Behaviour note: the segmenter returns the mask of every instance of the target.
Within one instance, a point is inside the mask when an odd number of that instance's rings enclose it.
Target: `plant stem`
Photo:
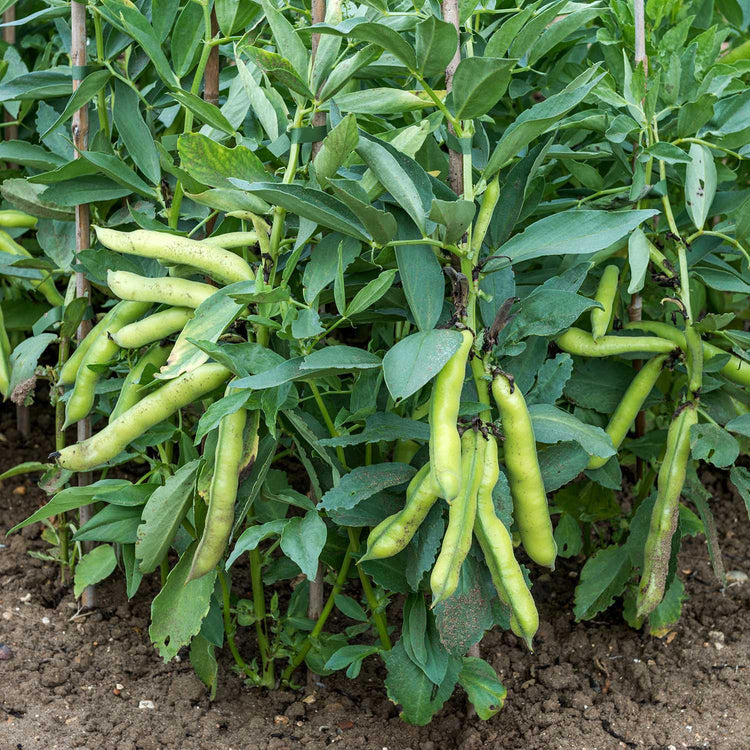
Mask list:
[[[97,93],[97,112],[101,129],[109,136],[110,132],[110,127],[106,104],[106,87],[104,87]],[[92,13],[93,18],[95,33],[97,57],[97,61],[103,61],[105,57],[103,34],[101,16],[97,13]]]
[[[346,551],[334,585],[314,627],[303,643],[302,647],[298,650],[294,657],[282,674],[282,681],[288,681],[294,671],[301,665],[316,639],[322,632],[326,621],[334,607],[336,597],[342,590],[347,578],[351,563],[353,551],[351,539]]]
[[[249,558],[251,570],[251,585],[258,645],[261,656],[262,664],[261,684],[271,688],[274,683],[274,661],[270,652],[267,634],[266,621],[266,611],[264,593],[262,582],[262,566],[260,552],[257,548],[249,552]]]
[[[723,233],[714,231],[701,229],[689,236],[685,241],[688,245],[701,236],[711,236],[720,238],[725,242],[736,248],[745,258],[750,266],[750,254],[739,241]]]
[[[683,143],[693,143],[705,146],[705,147],[723,152],[741,161],[744,157],[740,154],[727,148],[704,140],[699,138],[691,137],[686,137],[684,138],[680,138],[672,142],[672,145],[678,146]]]
[[[231,620],[230,609],[230,591],[224,571],[219,569],[218,574],[219,579],[222,590],[222,608],[225,634],[230,651],[239,669],[253,679],[257,677],[253,670],[247,666],[240,654],[234,637],[235,629]]]
[[[334,424],[326,407],[316,383],[311,380],[308,384],[325,423],[332,437],[338,437],[339,433]],[[337,446],[336,451],[337,457],[343,468],[347,470],[345,455],[341,446]]]

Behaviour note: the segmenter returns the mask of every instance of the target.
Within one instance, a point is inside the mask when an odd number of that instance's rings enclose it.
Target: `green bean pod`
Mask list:
[[[618,450],[662,372],[663,367],[669,355],[660,355],[651,359],[638,371],[623,395],[611,417],[605,430],[611,439],[615,450]],[[599,469],[609,461],[609,457],[592,456],[587,466],[588,470]]]
[[[524,549],[533,561],[553,569],[557,552],[545,490],[538,461],[533,427],[523,394],[505,375],[499,374],[493,379],[492,392],[501,415],[504,437],[504,452],[510,487],[514,504],[515,516]]]
[[[730,381],[743,386],[750,386],[750,364],[729,352],[707,342],[703,341],[702,345],[704,361],[722,355],[729,355],[729,361],[723,366],[719,372]],[[642,331],[655,334],[663,339],[670,340],[684,351],[688,350],[684,332],[667,323],[656,321],[635,321],[624,325],[625,329]]]
[[[19,210],[11,209],[6,210],[0,210],[0,226],[12,228],[35,228],[37,224],[37,218]]]
[[[649,531],[644,550],[644,564],[637,597],[637,618],[642,619],[654,610],[663,599],[671,554],[672,538],[676,530],[679,512],[679,501],[685,480],[690,453],[690,427],[697,423],[697,405],[693,402],[687,402],[671,423],[668,431],[665,455],[659,471],[657,482],[657,496],[652,512]]]
[[[619,267],[611,263],[605,268],[599,283],[594,299],[601,304],[603,308],[592,308],[591,315],[592,338],[596,341],[606,334],[610,326],[614,312],[614,306],[619,278]]]
[[[145,277],[125,271],[115,271],[109,270],[107,276],[107,283],[113,294],[121,299],[166,304],[171,306],[196,308],[218,290],[209,284],[177,278],[161,277],[155,278]]]
[[[466,365],[473,340],[471,332],[465,329],[462,333],[463,340],[461,345],[436,376],[431,396],[429,418],[430,428],[429,451],[432,472],[444,498],[450,503],[459,493],[462,473],[461,462],[461,441],[457,428],[457,422],[461,392],[464,380]]]
[[[175,264],[186,264],[217,280],[229,284],[239,281],[254,280],[253,271],[242,257],[223,248],[167,233],[140,229],[130,232],[123,232],[102,227],[94,227],[98,239],[105,247],[118,252],[162,260]]]
[[[555,339],[555,343],[564,351],[574,355],[589,357],[607,357],[619,355],[640,353],[659,354],[670,353],[676,348],[673,342],[663,338],[651,337],[637,337],[606,335],[595,341],[590,333],[578,328],[572,327]]]
[[[238,232],[233,232],[216,235],[201,240],[202,243],[215,247],[229,249],[253,246],[258,243],[258,236],[256,232],[252,231]]]
[[[439,490],[432,475],[429,462],[423,466],[412,479],[406,491],[406,504],[402,510],[388,517],[370,531],[367,541],[367,550],[359,562],[371,559],[381,559],[391,557],[397,554],[407,546],[437,499]]]
[[[95,396],[95,388],[101,374],[91,367],[107,364],[116,356],[119,348],[110,334],[142,315],[149,309],[151,303],[137,302],[120,302],[115,307],[104,332],[96,337],[84,355],[75,378],[73,390],[66,404],[66,416],[63,429],[87,416],[93,407]]]
[[[152,366],[158,370],[166,361],[172,347],[162,347],[154,344],[146,353],[142,355],[126,377],[115,405],[109,416],[110,423],[116,419],[143,398],[141,379],[148,366]]]
[[[511,608],[512,621],[521,636],[531,650],[532,639],[538,628],[539,622],[538,613],[532,596],[527,586],[521,569],[515,557],[512,540],[505,526],[496,515],[492,495],[492,491],[499,478],[498,450],[495,438],[490,436],[485,448],[484,467],[477,500],[477,514],[474,526],[474,533],[481,547],[500,598],[504,602]]]
[[[244,453],[244,431],[246,423],[247,411],[241,407],[238,411],[226,415],[221,419],[215,453],[214,471],[209,492],[209,503],[202,536],[194,555],[187,581],[199,578],[214,569],[224,554],[230,536],[234,518],[234,509]]]
[[[171,335],[182,330],[190,319],[194,317],[194,310],[186,307],[171,307],[124,326],[111,336],[121,348],[127,349],[138,348],[166,338]]]
[[[231,372],[223,366],[215,363],[208,363],[169,381],[159,388],[151,392],[111,423],[90,438],[51,454],[63,468],[79,472],[87,471],[112,459],[125,449],[127,445],[155,425],[167,419],[177,411],[217,388],[230,377]]]
[[[29,279],[28,281],[43,295],[50,305],[56,307],[64,304],[64,298],[55,287],[53,279],[49,276],[42,279]],[[7,232],[0,230],[0,251],[21,257],[29,258],[33,257],[29,251],[24,247],[13,239]]]
[[[10,341],[4,323],[4,318],[1,306],[0,308],[0,392],[5,400],[10,394],[9,390],[11,370],[10,362],[11,346]]]
[[[450,504],[448,525],[442,543],[440,551],[431,574],[432,606],[450,597],[455,591],[458,585],[461,568],[471,546],[473,530],[477,507],[477,496],[484,468],[485,439],[473,430],[467,430],[461,439],[461,466],[460,491]]]
[[[88,333],[75,350],[68,358],[61,368],[58,381],[58,385],[72,385],[75,381],[77,373],[83,360],[94,341],[104,334],[114,314],[116,306],[106,313],[101,319]]]
[[[484,193],[481,205],[472,230],[471,245],[472,251],[475,257],[478,255],[490,225],[495,208],[500,196],[499,175],[488,183]]]

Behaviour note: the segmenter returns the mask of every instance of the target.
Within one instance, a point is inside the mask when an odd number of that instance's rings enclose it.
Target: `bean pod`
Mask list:
[[[596,341],[606,334],[612,321],[619,277],[619,267],[613,264],[605,268],[599,283],[594,300],[601,304],[603,308],[592,308],[591,315],[592,338]]]
[[[244,431],[246,423],[247,412],[243,407],[234,413],[225,415],[220,422],[215,455],[214,471],[209,492],[209,503],[202,536],[194,555],[187,581],[199,578],[214,569],[223,556],[230,536],[234,518],[234,511],[241,467],[244,453]]]
[[[477,502],[477,514],[474,527],[474,533],[481,547],[499,597],[510,609],[515,627],[530,649],[533,637],[538,628],[539,621],[538,613],[532,596],[526,584],[523,573],[515,557],[511,537],[505,526],[495,513],[492,492],[499,478],[498,450],[495,438],[491,436],[485,446],[484,467]]]
[[[128,324],[112,335],[119,347],[127,349],[138,348],[166,338],[174,333],[181,331],[194,315],[194,309],[183,307],[172,307],[151,315],[138,321]]]
[[[462,333],[463,340],[459,348],[436,376],[431,397],[429,418],[430,428],[429,453],[433,474],[444,498],[449,502],[459,495],[462,470],[461,465],[461,441],[457,428],[457,422],[461,392],[464,380],[466,365],[473,340],[471,332],[465,329]]]
[[[114,421],[126,411],[140,401],[144,394],[141,381],[146,369],[150,366],[159,369],[166,361],[171,348],[154,345],[143,355],[129,372],[125,379],[117,401],[109,417],[109,422]]]
[[[450,504],[448,524],[439,553],[431,574],[432,606],[450,597],[455,591],[458,585],[461,567],[470,549],[477,506],[477,497],[484,469],[485,442],[482,436],[477,434],[474,430],[467,430],[461,439],[461,464],[460,491]]]
[[[660,355],[648,361],[637,373],[626,390],[611,417],[605,430],[611,439],[615,450],[618,450],[662,372],[663,366],[669,355]],[[592,456],[586,468],[590,470],[599,469],[609,461],[609,457]]]
[[[500,373],[493,379],[492,393],[501,415],[504,437],[504,453],[515,513],[515,518],[524,548],[531,559],[541,565],[553,568],[557,552],[545,490],[538,461],[534,434],[530,416],[522,393],[506,375]]]
[[[105,247],[118,252],[162,260],[176,264],[186,264],[219,281],[230,284],[235,282],[255,279],[252,270],[242,257],[223,248],[163,232],[152,231],[143,229],[130,232],[124,232],[102,227],[94,227],[98,239]]]
[[[64,304],[65,300],[56,288],[53,279],[49,276],[42,279],[32,279],[28,281],[43,295],[50,305],[54,307],[59,306]],[[0,251],[13,255],[30,259],[33,255],[20,244],[13,239],[7,232],[0,230]]]
[[[620,355],[641,353],[660,354],[670,353],[676,348],[673,342],[664,338],[606,335],[595,341],[591,333],[572,327],[556,339],[555,343],[564,351],[574,355],[589,357],[607,357]]]
[[[6,210],[0,210],[0,226],[12,228],[35,228],[37,224],[37,218],[22,211],[11,209]]]
[[[125,271],[115,271],[109,270],[107,276],[107,283],[112,292],[118,297],[125,300],[149,302],[181,307],[196,308],[216,291],[216,288],[208,284],[183,279],[162,277],[155,278],[145,277]]]
[[[97,367],[108,363],[117,355],[118,347],[110,334],[117,331],[123,326],[144,314],[150,308],[150,303],[138,302],[120,302],[115,307],[104,331],[97,335],[82,359],[75,378],[74,388],[66,404],[66,415],[64,428],[86,417],[93,407],[95,396],[95,388],[100,376]]]
[[[177,411],[217,388],[229,378],[231,372],[222,365],[209,362],[172,380],[149,394],[100,431],[87,440],[71,445],[52,455],[63,468],[79,472],[87,471],[112,459],[125,449],[127,445],[152,427],[167,419]]]
[[[652,512],[649,531],[644,550],[644,564],[637,597],[637,616],[640,620],[651,613],[663,599],[671,554],[672,538],[676,530],[679,512],[679,500],[684,485],[690,453],[690,428],[697,423],[697,405],[693,402],[687,402],[673,419],[668,430],[666,452],[658,474],[657,487],[657,496]]]
[[[365,555],[360,559],[360,563],[369,559],[381,559],[391,557],[397,554],[407,546],[437,499],[439,490],[432,475],[429,462],[419,470],[408,485],[405,506],[401,511],[386,518],[371,531],[367,540],[367,549]]]

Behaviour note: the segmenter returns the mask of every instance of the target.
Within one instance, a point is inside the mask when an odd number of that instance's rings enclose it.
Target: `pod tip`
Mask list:
[[[55,451],[51,453],[48,456],[49,459],[53,459],[55,460],[60,457],[61,453],[60,451]]]

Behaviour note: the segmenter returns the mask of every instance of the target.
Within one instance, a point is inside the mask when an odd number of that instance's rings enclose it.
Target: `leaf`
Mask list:
[[[426,725],[450,696],[458,679],[461,664],[457,658],[449,660],[447,674],[436,692],[433,684],[420,668],[408,657],[401,640],[390,650],[381,653],[388,672],[385,683],[389,699],[395,704],[403,706],[399,716],[407,723],[419,726]]]
[[[42,70],[38,70],[22,74],[0,83],[0,101],[6,102],[55,98],[71,95],[72,90],[72,83],[69,67],[57,66]]]
[[[117,183],[144,197],[154,199],[154,190],[138,176],[136,172],[129,167],[119,158],[113,155],[88,150],[81,152],[81,157],[93,164],[97,169]]]
[[[401,281],[406,298],[415,321],[421,331],[427,332],[434,328],[442,313],[445,288],[445,281],[441,265],[430,245],[402,245],[395,248],[397,262]]]
[[[84,524],[78,530],[72,537],[73,541],[87,541],[114,542],[122,544],[130,544],[136,541],[136,532],[140,519],[140,508],[115,505],[106,505]]]
[[[111,78],[111,74],[107,69],[92,71],[80,83],[66,104],[62,112],[51,126],[44,132],[40,134],[40,138],[44,138],[70,118],[74,112],[82,107],[94,98],[104,87]]]
[[[649,245],[649,241],[640,227],[636,227],[629,236],[628,243],[628,262],[630,270],[630,282],[628,288],[628,294],[634,294],[639,292],[643,289],[650,258]]]
[[[190,662],[196,674],[209,691],[209,699],[214,701],[218,682],[218,663],[215,654],[215,645],[199,634],[194,636],[190,643],[190,650],[189,654]]]
[[[320,185],[325,185],[328,179],[334,176],[339,169],[353,152],[359,141],[356,119],[353,115],[347,115],[325,137],[318,152],[313,161],[316,177]]]
[[[309,219],[315,223],[364,241],[371,240],[369,233],[355,215],[345,204],[333,197],[319,190],[299,185],[256,182],[248,186],[247,190],[272,204],[281,206],[293,214]]]
[[[570,513],[563,512],[555,528],[554,535],[555,542],[557,546],[557,553],[559,557],[568,558],[577,556],[581,551],[583,547],[583,538],[581,529],[577,521]]]
[[[142,511],[141,517],[142,522],[137,531],[137,540],[135,546],[135,555],[138,561],[138,568],[142,574],[153,572],[165,558],[186,514],[192,505],[196,478],[202,462],[198,459],[186,463],[166,479],[165,483],[152,493]]]
[[[728,422],[725,426],[726,430],[737,433],[746,437],[750,437],[750,414],[746,413],[735,417]]]
[[[730,479],[732,483],[738,491],[746,507],[749,519],[750,517],[750,471],[743,467],[734,466],[730,470]]]
[[[416,25],[415,32],[415,43],[417,70],[425,76],[431,76],[443,71],[453,58],[458,47],[458,36],[454,24],[440,20],[430,13],[427,18]]]
[[[498,679],[495,671],[490,664],[481,658],[464,656],[462,660],[462,667],[457,681],[466,692],[480,719],[486,720],[498,713],[503,706],[507,692],[506,688]]]
[[[151,624],[148,631],[152,642],[165,662],[174,658],[182,647],[188,645],[193,637],[200,632],[202,622],[208,613],[217,574],[216,568],[201,577],[187,582],[188,576],[198,542],[193,542],[183,553],[175,567],[170,571],[165,584],[151,603]]]
[[[397,271],[396,269],[390,269],[384,271],[365,285],[362,289],[357,292],[355,296],[348,305],[345,312],[345,317],[350,318],[369,309],[386,294],[393,284]]]
[[[458,349],[462,340],[461,334],[457,331],[442,329],[434,329],[410,335],[400,341],[387,352],[383,360],[383,367],[386,385],[394,400],[401,400],[413,394],[433,378]]]
[[[280,53],[290,61],[300,79],[306,79],[308,73],[309,55],[302,41],[291,25],[269,0],[261,0],[264,15],[271,29],[273,38]]]
[[[506,92],[511,75],[511,71],[518,60],[483,57],[468,57],[461,60],[455,72],[452,91],[455,116],[460,119],[472,119],[488,113]]]
[[[271,141],[275,141],[279,136],[279,124],[276,112],[264,90],[259,86],[246,64],[239,57],[235,57],[238,74],[253,111]]]
[[[232,298],[231,294],[242,290],[254,282],[240,281],[218,289],[197,307],[194,315],[182,329],[168,358],[166,363],[154,377],[161,380],[173,379],[184,373],[194,370],[209,359],[209,355],[195,345],[194,341],[199,340],[215,343],[230,324],[239,316],[243,309],[243,305]]]
[[[15,207],[36,217],[70,221],[74,220],[74,214],[72,210],[54,202],[43,196],[47,188],[43,185],[35,185],[21,178],[4,179],[0,187],[0,191],[4,199],[8,201]]]
[[[571,356],[565,353],[558,353],[555,358],[546,360],[538,372],[536,384],[526,397],[527,406],[539,403],[553,404],[562,396],[563,390],[573,371],[573,360]]]
[[[189,172],[196,180],[208,186],[229,188],[242,187],[237,181],[251,182],[267,179],[269,176],[259,158],[247,147],[240,145],[228,148],[199,133],[188,133],[179,136],[177,143],[182,168]]]
[[[326,525],[316,510],[309,510],[304,517],[297,516],[289,519],[282,532],[280,545],[283,552],[300,567],[302,571],[311,581],[317,577],[318,560],[325,543],[327,535]]]
[[[504,132],[489,159],[483,175],[485,180],[489,180],[511,158],[520,152],[523,147],[527,145],[581,102],[601,79],[604,73],[591,80],[597,69],[592,67],[577,77],[562,91],[523,111]]]
[[[595,306],[595,302],[589,298],[566,291],[554,289],[537,288],[520,303],[520,310],[502,332],[503,338],[509,341],[521,340],[531,336],[552,336],[568,328],[586,311]]]
[[[170,43],[171,59],[176,75],[180,78],[186,76],[196,63],[198,48],[202,45],[204,30],[202,9],[198,3],[187,3],[179,14],[172,30]]]
[[[90,552],[83,555],[76,565],[74,576],[74,597],[79,598],[87,587],[94,585],[105,579],[115,570],[117,562],[114,549],[111,545],[107,544],[96,547]]]
[[[393,215],[370,205],[367,195],[357,181],[343,179],[329,180],[328,185],[342,202],[357,215],[364,226],[378,244],[384,245],[391,241],[397,233],[397,223]]]
[[[656,209],[642,210],[614,211],[592,210],[568,210],[548,216],[535,222],[501,246],[495,254],[508,256],[510,261],[498,258],[492,260],[484,267],[487,271],[539,257],[571,254],[582,255],[591,254],[608,247],[625,236],[644,221],[659,213]]]
[[[326,664],[326,669],[337,670],[344,668],[355,662],[360,662],[368,656],[378,653],[380,650],[377,646],[357,645],[348,645],[340,648],[331,656]]]
[[[374,115],[399,114],[432,107],[434,103],[424,95],[420,96],[407,90],[384,87],[376,87],[343,94],[338,94],[335,98],[335,104],[341,111],[356,114],[369,114]],[[325,106],[320,109],[326,110],[331,107]]]
[[[15,347],[9,358],[10,372],[10,382],[8,388],[10,394],[33,377],[40,358],[49,345],[57,338],[55,334],[49,333],[43,333],[23,340]]]
[[[141,171],[153,185],[158,184],[161,176],[159,157],[154,144],[154,138],[140,113],[138,96],[130,87],[118,80],[114,84],[114,90],[116,105],[112,111],[114,122],[118,132],[130,156]]]
[[[9,140],[0,143],[0,159],[36,169],[45,170],[54,170],[66,163],[65,159],[49,151],[41,146],[23,141]]]
[[[232,565],[242,554],[256,549],[261,542],[271,537],[280,535],[291,519],[284,518],[271,521],[258,525],[251,525],[242,533],[235,543],[234,547],[226,562],[225,567],[228,570]]]
[[[393,462],[358,467],[341,477],[338,483],[324,494],[318,506],[322,510],[332,510],[344,508],[352,508],[360,502],[389,487],[399,485],[409,481],[416,474],[416,469],[408,465]]]
[[[291,62],[279,54],[253,46],[241,46],[240,51],[246,55],[252,63],[266,74],[271,80],[308,99],[312,99],[313,95],[300,75],[295,69]]]
[[[716,169],[711,151],[707,147],[693,143],[690,147],[689,154],[691,161],[686,167],[685,190],[685,202],[686,210],[694,225],[698,230],[702,229],[707,218],[716,193],[717,179]]]
[[[426,442],[429,438],[429,427],[426,423],[404,418],[390,412],[379,412],[366,418],[364,430],[358,433],[323,439],[319,441],[321,445],[331,447],[359,445],[364,443],[369,444],[384,441],[390,442],[398,440],[420,440]]]
[[[683,582],[675,575],[662,600],[650,614],[648,619],[649,623],[649,631],[651,635],[661,639],[679,619],[682,613],[682,605],[688,599]]]
[[[736,439],[725,430],[715,424],[707,423],[701,423],[690,426],[690,444],[692,457],[698,460],[705,460],[721,469],[732,465],[739,455],[740,447]]]
[[[432,203],[429,219],[442,224],[446,227],[444,239],[445,243],[453,243],[461,239],[473,221],[476,210],[474,201],[460,200],[446,201],[435,198]]]
[[[425,220],[429,215],[433,198],[432,186],[428,175],[418,163],[386,142],[377,139],[362,131],[356,151],[372,171],[378,180],[394,199],[410,216],[421,232],[425,232]]]
[[[611,456],[615,454],[611,439],[602,428],[582,422],[570,413],[565,412],[550,404],[535,404],[529,407],[533,428],[537,441],[545,443],[555,443],[574,440],[590,455],[605,457]]]
[[[189,92],[181,90],[172,90],[170,93],[172,97],[189,110],[201,121],[220,131],[229,135],[234,135],[235,129],[218,108],[214,105]]]
[[[574,613],[577,621],[593,618],[597,614],[611,606],[616,596],[622,593],[632,571],[632,567],[626,546],[613,545],[600,550],[587,560],[581,572],[580,583],[576,586]]]

